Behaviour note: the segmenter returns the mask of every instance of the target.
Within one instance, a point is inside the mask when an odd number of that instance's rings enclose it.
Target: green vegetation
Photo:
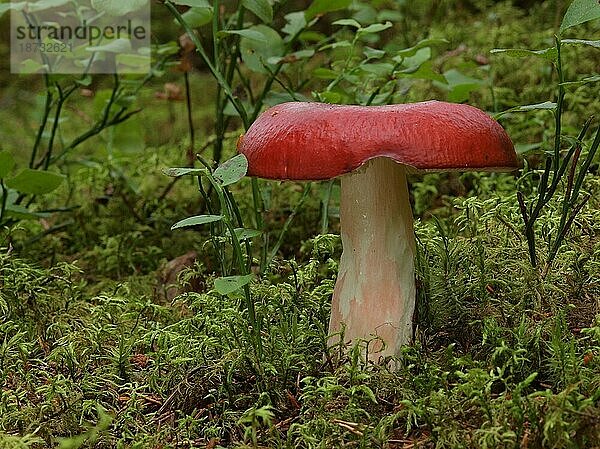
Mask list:
[[[0,189],[0,448],[216,448],[220,447],[327,448],[600,448],[600,171],[599,21],[595,1],[352,1],[222,1],[180,0],[155,5],[156,64],[150,76],[53,76],[1,77]],[[244,160],[235,156],[236,139],[266,106],[284,101],[312,99],[339,103],[380,104],[436,99],[470,103],[496,116],[513,139],[525,165],[514,174],[467,173],[429,174],[410,178],[416,221],[418,290],[415,341],[396,358],[379,364],[364,361],[365,342],[353,347],[330,345],[327,336],[330,304],[340,253],[337,183],[280,183],[246,178]],[[176,43],[183,26],[199,32]]]

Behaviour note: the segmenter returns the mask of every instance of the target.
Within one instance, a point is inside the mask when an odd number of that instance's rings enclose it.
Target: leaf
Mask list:
[[[537,142],[539,143],[523,144],[518,144],[520,143],[515,144],[515,149],[517,153],[521,155],[529,153],[533,153],[540,150],[542,146],[542,142]]]
[[[243,30],[244,34],[240,40],[240,49],[242,60],[250,70],[259,73],[267,73],[267,69],[272,70],[275,66],[266,62],[273,57],[280,57],[284,55],[285,49],[283,40],[277,31],[265,25],[256,25],[249,29]],[[248,32],[252,33],[249,36]]]
[[[117,54],[131,52],[132,50],[131,43],[129,39],[119,38],[110,41],[106,44],[98,46],[93,46],[87,47],[87,51],[92,52],[100,52],[119,53]]]
[[[39,12],[44,10],[58,8],[70,2],[70,0],[41,0],[36,2],[27,2],[27,9],[29,13]]]
[[[36,195],[49,193],[58,188],[65,178],[64,175],[52,172],[25,168],[13,178],[6,180],[6,185],[22,193]]]
[[[559,31],[560,34],[567,29],[574,26],[596,19],[600,18],[600,3],[596,0],[574,0],[567,10],[563,18]]]
[[[222,277],[215,279],[214,284],[215,289],[218,293],[222,295],[226,295],[235,291],[243,287],[252,281],[254,277],[253,273],[248,275],[238,276],[234,276]]]
[[[37,212],[31,211],[25,207],[21,205],[11,204],[7,204],[5,211],[5,216],[21,220],[29,220],[33,219],[46,218],[50,216],[50,214],[46,212]]]
[[[507,113],[514,112],[525,112],[535,110],[555,110],[557,105],[553,102],[548,101],[540,103],[527,105],[520,105],[498,113],[493,116],[498,117]]]
[[[342,48],[347,47],[351,47],[352,45],[351,41],[343,40],[324,45],[319,48],[318,47],[318,51],[322,51],[328,49]]]
[[[219,221],[223,219],[223,216],[219,215],[197,215],[199,216],[194,216],[181,220],[173,225],[172,224],[171,231],[179,228],[192,226],[206,224]]]
[[[591,46],[595,48],[600,48],[600,40],[596,40],[594,41],[590,40],[576,39],[565,39],[561,40],[562,45],[563,44],[570,45],[582,45]]]
[[[223,187],[237,182],[245,176],[248,168],[248,162],[246,156],[242,154],[238,154],[222,164],[214,171],[213,176]]]
[[[22,61],[18,68],[19,69],[19,73],[24,74],[31,74],[36,73],[41,71],[45,72],[49,70],[49,66],[46,64],[42,64],[39,62],[32,59],[27,59]]]
[[[307,23],[304,12],[302,11],[297,11],[285,15],[284,17],[287,23],[282,29],[281,31],[285,34],[289,36],[293,36],[300,32],[306,27]]]
[[[313,56],[315,52],[313,49],[309,49],[305,50],[300,50],[296,52],[288,54],[283,57],[271,57],[266,61],[270,64],[277,64],[281,62],[284,63],[293,63],[298,61],[302,59],[309,58]]]
[[[261,235],[263,231],[253,229],[239,228],[235,228],[234,230],[236,237],[239,241],[248,240],[256,237]],[[230,235],[229,231],[226,231],[226,235]]]
[[[319,67],[313,71],[313,76],[320,79],[327,79],[332,80],[337,78],[338,77],[338,73],[330,69]]]
[[[0,151],[0,179],[6,178],[6,177],[10,172],[15,165],[15,161],[11,153],[7,151]]]
[[[199,175],[207,172],[205,169],[187,168],[167,168],[162,170],[163,174],[173,177],[178,177],[186,175]]]
[[[252,29],[243,29],[239,30],[225,30],[217,32],[217,36],[222,37],[226,35],[230,35],[232,34],[241,36],[249,40],[253,40],[259,42],[266,42],[265,36],[262,32]]]
[[[437,38],[431,38],[429,39],[425,39],[418,42],[415,46],[405,49],[400,50],[396,52],[396,55],[402,58],[413,56],[417,53],[418,50],[436,45],[446,44],[450,42],[445,39]]]
[[[24,8],[27,4],[27,2],[8,2],[6,3],[0,3],[0,17],[5,13],[10,10],[16,11],[20,11],[24,9]]]
[[[360,70],[364,72],[387,78],[393,71],[395,65],[388,63],[364,63],[359,66]]]
[[[333,22],[332,25],[349,26],[350,26],[354,27],[358,29],[362,28],[362,25],[357,21],[353,19],[341,19]]]
[[[451,102],[461,102],[468,99],[471,91],[478,89],[484,82],[483,80],[467,76],[455,69],[451,69],[444,73],[447,84],[447,89],[449,90],[448,99]]]
[[[213,7],[192,7],[182,15],[183,20],[192,28],[197,28],[202,26],[212,21],[213,11]]]
[[[247,9],[256,15],[259,19],[265,23],[269,23],[273,21],[273,8],[271,4],[268,0],[242,0],[242,5]]]
[[[424,47],[417,50],[413,55],[404,57],[402,56],[396,56],[392,58],[395,62],[402,63],[402,67],[405,67],[405,71],[408,73],[417,70],[420,65],[427,61],[431,58],[431,47]]]
[[[545,59],[549,61],[554,62],[557,60],[558,54],[556,47],[552,47],[541,50],[515,49],[494,49],[489,52],[494,54],[501,53],[511,57],[526,57],[533,56]]]
[[[576,81],[564,82],[559,85],[563,86],[578,85],[596,82],[600,82],[600,75],[594,75],[596,76],[586,77],[584,78]]]
[[[92,5],[98,12],[107,14],[116,17],[120,17],[132,12],[137,11],[143,8],[150,8],[149,1],[147,0],[92,0]]]
[[[367,26],[368,27],[358,29],[357,32],[360,34],[371,34],[378,33],[392,27],[392,23],[388,21],[389,22],[383,23],[378,23]]]
[[[386,52],[383,50],[381,50],[365,46],[363,50],[363,54],[370,60],[371,59],[378,59],[384,56],[385,56]]]
[[[325,13],[342,9],[347,8],[352,2],[352,0],[314,0],[309,7],[304,13],[305,17],[307,21],[317,16]]]
[[[170,2],[174,4],[192,7],[203,8],[208,8],[212,9],[212,7],[208,0],[170,0]]]

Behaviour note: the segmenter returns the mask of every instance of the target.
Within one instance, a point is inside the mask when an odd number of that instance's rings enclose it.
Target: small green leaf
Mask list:
[[[5,211],[5,216],[21,220],[29,220],[33,219],[46,218],[50,216],[50,214],[46,212],[31,211],[25,207],[21,205],[11,204],[7,204]]]
[[[352,3],[352,0],[314,0],[304,14],[305,14],[306,20],[310,20],[315,17],[322,14],[329,12],[338,10],[346,8]]]
[[[313,72],[313,76],[320,79],[328,79],[332,80],[337,78],[338,77],[338,73],[330,69],[329,69],[321,67],[316,69]]]
[[[183,20],[192,28],[198,28],[206,24],[211,22],[213,14],[213,7],[192,7],[182,15]]]
[[[5,13],[10,10],[16,11],[20,11],[24,9],[25,6],[27,6],[27,2],[8,2],[6,3],[0,3],[0,17]]]
[[[448,43],[447,39],[435,38],[431,38],[429,39],[425,39],[418,42],[415,46],[397,51],[396,53],[397,57],[404,58],[414,56],[417,52],[419,50],[424,48]]]
[[[555,111],[557,104],[553,102],[547,101],[541,103],[526,105],[517,106],[504,111],[498,113],[493,116],[498,117],[507,113],[514,112],[525,112],[535,110],[548,110]]]
[[[535,152],[540,150],[542,146],[542,142],[537,142],[539,143],[523,144],[518,144],[520,143],[515,144],[515,149],[517,153],[521,155]]]
[[[198,175],[206,173],[206,169],[184,168],[167,168],[162,170],[165,175],[173,177],[178,177],[186,175]]]
[[[237,182],[245,176],[248,168],[248,162],[246,156],[242,154],[238,154],[222,164],[214,171],[213,176],[223,187]]]
[[[253,229],[239,228],[235,228],[234,231],[236,236],[239,241],[248,240],[256,237],[261,235],[263,231]],[[226,234],[229,235],[229,233],[227,230]]]
[[[362,25],[357,21],[353,19],[341,19],[333,22],[332,25],[349,26],[350,26],[354,27],[358,29],[362,28]]]
[[[215,279],[214,284],[215,289],[219,294],[224,295],[234,292],[239,289],[251,282],[255,275],[250,274],[248,275],[238,276],[234,276],[222,277]]]
[[[282,57],[271,57],[266,61],[270,64],[287,63],[293,63],[298,61],[302,59],[309,58],[313,56],[315,52],[313,49],[309,49],[305,50],[300,50],[296,52],[288,54]]]
[[[268,0],[242,0],[242,5],[247,9],[256,15],[259,19],[265,23],[270,23],[273,19],[273,8],[271,4]]]
[[[71,1],[69,0],[42,0],[35,2],[28,2],[27,7],[29,13],[39,12],[44,10],[57,8],[62,6]]]
[[[366,46],[365,46],[363,50],[363,54],[370,60],[371,59],[378,59],[384,56],[385,56],[386,52],[383,50],[373,48]]]
[[[557,60],[558,54],[556,47],[552,47],[541,50],[515,49],[494,49],[489,52],[494,54],[499,53],[505,54],[511,57],[526,57],[533,56],[545,59],[549,61],[553,62]]]
[[[318,47],[318,51],[322,51],[328,49],[342,48],[347,47],[351,47],[352,45],[351,41],[343,40],[324,45],[319,48]]]
[[[223,30],[218,32],[216,36],[221,37],[228,35],[233,35],[231,34],[239,35],[249,40],[252,40],[263,43],[266,42],[265,35],[259,31],[251,29],[243,29],[239,30]]]
[[[526,105],[518,106],[517,107],[512,109],[514,111],[520,112],[524,111],[539,110],[554,110],[557,105],[553,102],[547,101],[542,103]]]
[[[169,0],[174,4],[181,5],[185,6],[201,8],[208,8],[212,9],[212,7],[208,0]]]
[[[593,40],[573,39],[565,39],[561,40],[562,45],[563,44],[570,45],[580,45],[591,46],[595,48],[600,48],[600,40],[596,40],[592,41]]]
[[[64,175],[52,172],[39,170],[34,170],[29,168],[25,168],[13,178],[7,180],[5,185],[22,193],[36,195],[49,193],[58,188],[65,178]]]
[[[566,11],[561,24],[559,32],[560,33],[571,27],[596,19],[600,18],[600,3],[596,0],[574,0]]]
[[[471,91],[478,89],[482,85],[484,84],[484,81],[480,79],[470,77],[455,69],[452,69],[445,72],[444,76],[448,85],[444,87],[448,90],[448,100],[451,102],[462,102],[468,99]]]
[[[286,15],[284,17],[287,23],[281,30],[284,34],[290,36],[294,36],[305,28],[307,24],[307,22],[303,11],[296,11],[298,12],[293,12]]]
[[[382,77],[388,77],[392,72],[394,68],[394,65],[389,63],[364,63],[359,66],[360,70],[364,72],[376,75]]]
[[[0,151],[0,179],[6,178],[6,177],[10,172],[15,165],[15,161],[11,153],[7,151]]]
[[[267,73],[267,68],[271,69],[275,68],[266,61],[273,57],[280,57],[284,55],[285,49],[283,40],[277,31],[265,25],[256,25],[249,29],[241,30],[237,30],[242,37],[240,40],[240,50],[242,59],[249,69],[258,73]]]
[[[575,81],[564,82],[559,85],[566,86],[579,85],[584,84],[598,82],[600,81],[600,75],[596,75],[594,76],[588,77]]]
[[[357,32],[360,34],[369,34],[378,33],[383,31],[393,26],[391,22],[387,21],[389,22],[383,23],[378,23],[370,25],[364,28],[359,29]]]
[[[92,0],[91,2],[94,9],[101,13],[107,14],[115,17],[119,17],[146,7],[150,7],[148,0],[129,0],[125,1],[121,0]]]
[[[104,45],[87,47],[87,51],[92,52],[99,52],[118,53],[116,54],[124,53],[132,51],[131,42],[129,39],[119,38],[110,41]]]
[[[171,226],[171,230],[180,228],[211,223],[219,221],[223,219],[223,216],[219,215],[199,215],[195,216],[189,217],[178,222]]]

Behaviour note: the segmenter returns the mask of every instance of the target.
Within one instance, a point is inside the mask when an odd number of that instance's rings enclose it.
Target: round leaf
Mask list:
[[[243,287],[252,281],[254,275],[250,274],[249,275],[237,276],[233,276],[223,277],[215,279],[214,285],[215,289],[218,293],[222,295],[226,295],[235,291]]]
[[[214,171],[213,176],[223,187],[237,182],[245,176],[248,168],[248,162],[246,157],[242,154],[238,154],[238,155],[230,159],[222,164]]]
[[[11,153],[7,151],[0,151],[0,179],[5,178],[10,172],[15,165],[15,161]]]
[[[14,177],[6,181],[7,186],[22,193],[35,195],[48,193],[58,188],[65,178],[65,176],[63,175],[47,171],[35,170],[26,168]]]
[[[254,31],[252,37],[248,37],[248,33],[240,39],[240,44],[241,54],[243,62],[247,65],[250,70],[260,73],[267,73],[266,66],[272,69],[274,66],[267,63],[269,58],[283,56],[285,50],[283,41],[280,35],[273,29],[265,25],[258,25],[244,31]],[[257,35],[261,35],[262,39],[258,40]]]

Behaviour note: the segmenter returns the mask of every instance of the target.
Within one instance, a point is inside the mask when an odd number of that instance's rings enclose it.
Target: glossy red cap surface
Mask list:
[[[471,170],[508,171],[518,168],[518,162],[512,142],[502,127],[486,113],[472,106],[434,101],[420,103],[382,106],[355,106],[300,102],[279,104],[262,113],[238,142],[238,151],[248,158],[248,175],[271,179],[310,180],[330,179],[355,170],[369,160],[378,157],[387,157],[418,170],[429,171]]]

